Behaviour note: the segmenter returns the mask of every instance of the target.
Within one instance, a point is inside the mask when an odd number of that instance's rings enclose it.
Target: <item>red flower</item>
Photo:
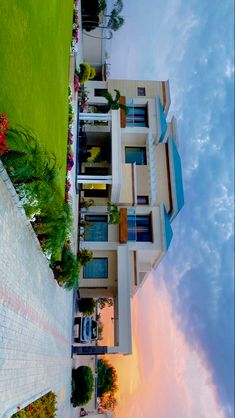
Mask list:
[[[8,119],[6,115],[2,113],[1,115],[0,113],[0,132],[6,133],[5,132],[7,131],[8,127]]]
[[[22,408],[19,406],[17,406],[17,409],[20,410]]]

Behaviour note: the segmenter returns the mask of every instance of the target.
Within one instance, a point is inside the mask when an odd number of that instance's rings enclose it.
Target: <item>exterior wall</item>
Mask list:
[[[137,195],[141,196],[144,195],[149,195],[149,180],[150,182],[149,175],[149,166],[147,165],[143,166],[140,165],[136,166],[136,173],[137,191]]]
[[[101,251],[95,250],[93,253],[93,257],[108,257],[108,278],[100,279],[101,278],[87,279],[83,278],[83,271],[81,271],[81,276],[79,284],[80,293],[82,297],[87,296],[95,297],[104,296],[115,296],[117,291],[117,255],[116,251]],[[89,246],[83,245],[87,248]]]
[[[122,182],[120,196],[119,203],[121,204],[133,206],[135,200],[134,191],[134,186],[133,169],[132,164],[122,164]]]
[[[157,196],[157,204],[164,203],[164,204],[165,205],[167,212],[170,208],[169,189],[168,188],[167,165],[166,160],[166,145],[164,144],[158,144],[156,147],[155,153],[156,163],[156,174]]]
[[[90,33],[87,34],[87,32],[83,30],[83,59],[91,64],[91,65],[96,64],[102,64],[102,39],[100,39],[102,36],[102,29],[100,29],[96,28],[93,32],[92,30],[92,35],[98,37],[96,38],[89,36]]]
[[[108,85],[108,89],[111,93],[114,92],[114,89],[118,89],[123,96],[130,97],[138,97],[137,92],[137,87],[145,87],[146,91],[146,95],[145,98],[154,98],[159,95],[163,103],[163,97],[164,93],[163,91],[165,88],[166,102],[170,104],[169,82],[160,81],[136,80],[113,80],[109,79],[107,83]]]
[[[93,82],[92,80],[85,83],[85,86],[88,91],[89,103],[98,103],[102,104],[107,103],[107,100],[103,97],[95,96],[94,91],[97,88],[103,89],[107,88],[107,82],[103,81],[98,81],[94,80]]]
[[[122,157],[123,163],[125,160],[125,154],[124,152],[125,146],[146,146],[146,142],[148,137],[147,133],[137,132],[136,133],[136,129],[134,127],[128,132],[123,128],[121,132],[122,133],[121,137],[122,143]]]

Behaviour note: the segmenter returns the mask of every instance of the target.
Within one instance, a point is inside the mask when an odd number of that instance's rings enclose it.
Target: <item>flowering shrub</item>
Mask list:
[[[8,119],[6,115],[2,113],[0,115],[0,133],[6,133],[6,132],[8,128]]]
[[[71,171],[72,168],[74,164],[74,154],[72,150],[70,149],[67,156],[67,170],[70,171]]]
[[[71,188],[71,183],[68,177],[67,177],[66,181],[65,190],[65,201],[68,202],[69,198],[69,193],[68,193]]]
[[[6,115],[2,113],[1,115],[0,113],[0,158],[8,149],[8,147],[7,142],[5,136],[6,131],[7,133],[8,127],[8,119]]]
[[[89,99],[88,95],[88,91],[83,87],[83,88],[79,90],[79,97],[78,97],[80,105],[83,111],[87,110],[88,106],[88,103],[87,103]]]
[[[69,191],[71,187],[71,183],[69,179],[67,177],[66,184],[66,191]]]
[[[74,28],[78,28],[79,27],[78,18],[78,12],[77,7],[78,6],[74,5],[73,18],[73,24]]]
[[[78,34],[79,25],[78,16],[78,11],[77,9],[78,5],[78,1],[76,1],[74,2],[73,19],[73,25],[72,34],[73,38],[71,44],[71,48],[72,52],[77,52],[78,50],[78,43],[79,39]]]
[[[73,144],[73,133],[71,127],[69,127],[68,134],[68,142],[70,145]]]
[[[75,92],[78,92],[80,87],[79,78],[77,73],[75,71],[74,78],[74,88]]]
[[[33,402],[25,408],[21,409],[20,404],[17,408],[18,412],[13,415],[12,418],[25,418],[29,417],[46,418],[44,417],[52,418],[56,417],[56,410],[57,412],[56,403],[56,395],[52,392],[50,392]]]

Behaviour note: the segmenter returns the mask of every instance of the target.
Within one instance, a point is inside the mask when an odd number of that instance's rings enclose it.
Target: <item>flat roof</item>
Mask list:
[[[170,175],[171,179],[172,197],[173,201],[173,210],[171,216],[171,220],[173,220],[182,208],[184,205],[184,196],[183,183],[182,174],[181,159],[177,147],[173,138],[169,137],[167,141],[169,153]]]

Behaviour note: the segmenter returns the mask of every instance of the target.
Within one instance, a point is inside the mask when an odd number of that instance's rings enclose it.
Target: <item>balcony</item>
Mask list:
[[[136,219],[135,210],[133,209],[121,208],[120,211],[119,235],[119,242],[123,244],[128,242],[129,241],[135,241],[137,240]]]
[[[135,209],[120,208],[120,213],[119,236],[119,242],[123,244],[129,242],[153,242],[153,228],[152,213],[141,215],[136,215]]]
[[[114,203],[118,203],[120,196],[122,177],[121,152],[120,112],[119,110],[113,110],[109,113],[100,114],[98,113],[79,113],[80,120],[85,126],[87,132],[83,133],[80,143],[79,162],[79,173],[77,177],[77,183],[82,185],[83,189],[85,184],[85,190],[90,190],[85,197],[105,197],[110,199]],[[91,194],[93,189],[97,192],[97,196],[95,194]],[[98,121],[99,126],[96,125]],[[97,189],[100,190],[98,194]]]

